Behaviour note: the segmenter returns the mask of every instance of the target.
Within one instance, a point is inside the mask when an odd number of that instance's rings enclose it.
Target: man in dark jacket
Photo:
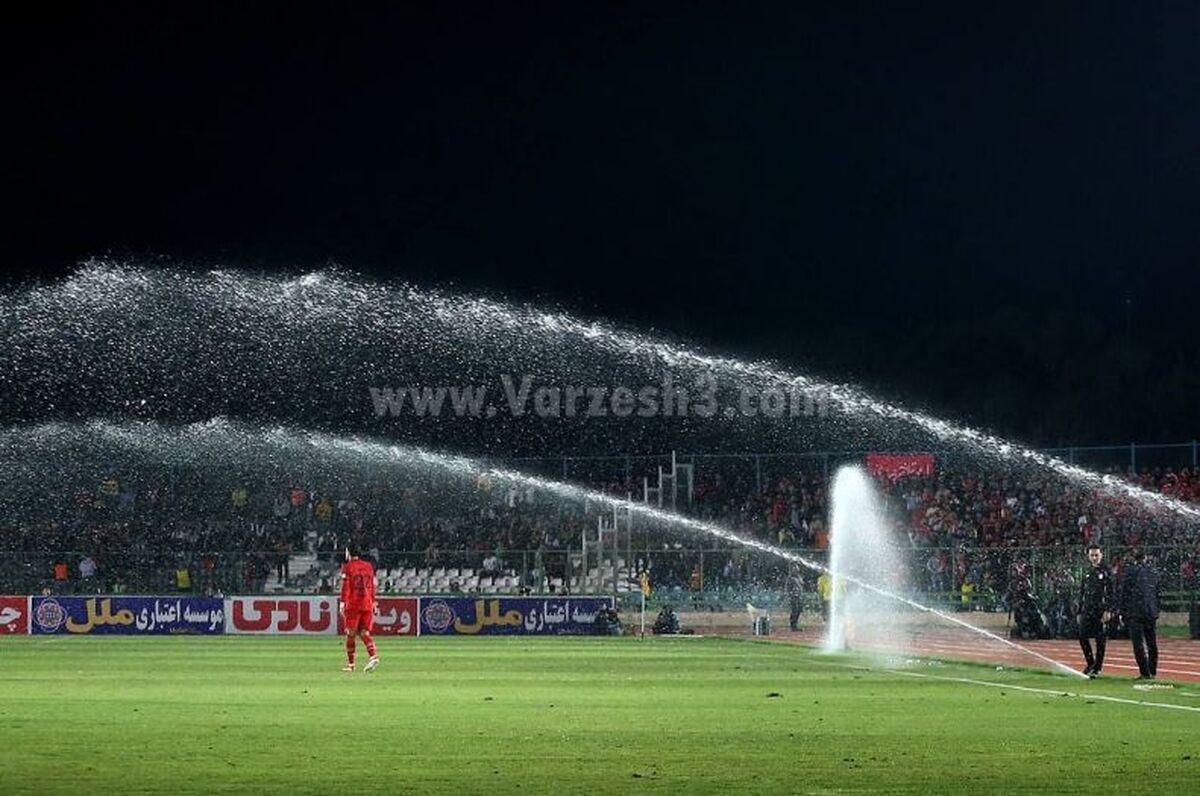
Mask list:
[[[1078,623],[1079,641],[1087,664],[1082,673],[1093,678],[1100,675],[1104,660],[1106,644],[1105,622],[1108,618],[1112,595],[1110,585],[1110,576],[1103,564],[1103,554],[1099,545],[1093,544],[1087,547],[1087,557],[1090,565],[1084,575],[1081,585],[1078,609]],[[1093,655],[1091,639],[1095,639],[1095,651]]]
[[[802,569],[794,563],[789,566],[786,588],[789,604],[789,625],[791,631],[799,631],[798,621],[802,611],[804,586]]]
[[[1139,679],[1152,679],[1156,677],[1158,655],[1156,633],[1156,624],[1159,613],[1158,591],[1159,585],[1159,576],[1149,555],[1144,553],[1132,557],[1134,562],[1124,571],[1121,581],[1121,606],[1129,631],[1134,653],[1140,672]]]

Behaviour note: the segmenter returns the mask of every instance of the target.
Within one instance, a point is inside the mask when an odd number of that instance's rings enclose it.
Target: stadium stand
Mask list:
[[[149,484],[135,475],[113,474],[89,489],[27,501],[22,516],[44,519],[5,523],[0,535],[0,586],[10,591],[158,591],[177,588],[177,572],[187,570],[192,590],[209,593],[325,592],[335,587],[340,545],[354,537],[379,565],[381,590],[396,593],[614,593],[637,591],[639,570],[650,568],[657,589],[668,589],[700,606],[714,600],[736,601],[753,588],[777,588],[782,581],[780,565],[711,539],[665,542],[652,534],[635,535],[621,554],[603,561],[582,550],[580,541],[593,526],[595,507],[564,503],[482,482],[454,489],[418,483],[309,487],[240,480],[219,493],[195,475]],[[922,589],[970,610],[1003,609],[1015,581],[1048,599],[1071,590],[1080,546],[1094,540],[1117,552],[1110,559],[1119,569],[1123,547],[1158,547],[1165,575],[1179,589],[1194,589],[1200,547],[1176,525],[1161,523],[1119,501],[1048,479],[947,469],[932,475],[879,480],[893,513],[897,544],[909,548]],[[827,476],[818,469],[778,472],[760,486],[715,464],[697,470],[693,501],[677,508],[726,525],[737,532],[820,557],[827,545]],[[1192,502],[1200,502],[1200,467],[1149,469],[1125,476],[1139,485]],[[642,491],[633,478],[612,477],[593,481],[590,486],[622,497]]]

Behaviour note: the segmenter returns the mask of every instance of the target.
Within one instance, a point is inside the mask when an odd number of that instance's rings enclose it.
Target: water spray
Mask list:
[[[372,283],[333,269],[288,279],[221,269],[203,273],[136,267],[93,260],[65,281],[0,295],[0,349],[20,353],[0,377],[21,380],[13,393],[34,401],[34,381],[50,401],[62,391],[53,374],[73,369],[81,373],[105,358],[113,359],[112,372],[103,372],[96,392],[122,395],[132,376],[143,376],[143,389],[164,383],[154,369],[170,358],[164,350],[181,339],[176,323],[205,322],[202,339],[215,322],[245,345],[205,347],[215,369],[239,374],[229,383],[230,392],[246,392],[246,383],[286,384],[292,376],[287,353],[299,341],[320,340],[334,362],[366,341],[404,339],[447,362],[462,362],[484,344],[498,352],[527,351],[534,364],[562,363],[572,358],[554,358],[570,345],[617,356],[618,361],[719,374],[742,383],[793,391],[861,420],[875,419],[915,429],[945,444],[967,446],[974,454],[1040,469],[1075,484],[1132,500],[1149,510],[1169,513],[1192,523],[1200,522],[1200,507],[1137,486],[1118,476],[1101,474],[967,426],[960,425],[876,399],[853,385],[839,384],[792,372],[775,364],[709,354],[658,338],[562,313],[397,284]],[[112,334],[101,342],[104,357],[76,354],[74,340],[88,343]],[[188,372],[189,384],[204,386],[212,374]],[[238,358],[249,349],[259,357],[252,363]],[[281,352],[275,362],[262,356],[267,351]],[[367,358],[363,367],[374,370],[378,362]]]
[[[548,491],[566,498],[585,499],[624,509],[661,524],[679,526],[707,534],[793,562],[814,572],[833,574],[827,566],[766,542],[742,535],[720,525],[687,517],[668,511],[556,481],[552,481],[501,468],[477,469],[477,471],[493,477]],[[939,618],[1006,645],[1052,666],[1055,670],[1078,678],[1087,679],[1085,675],[1045,655],[963,620],[884,589],[851,575],[839,574],[838,578],[877,595]],[[439,455],[420,452],[433,458],[425,460],[433,464]],[[405,449],[405,455],[412,454],[412,449]]]
[[[766,542],[742,535],[723,526],[571,484],[491,465],[477,459],[435,452],[418,447],[283,427],[255,428],[222,420],[172,429],[148,422],[121,423],[90,421],[83,425],[58,423],[12,428],[0,432],[0,442],[6,449],[44,450],[60,447],[76,456],[88,436],[106,441],[124,450],[142,450],[163,460],[194,463],[208,454],[226,462],[233,457],[245,459],[265,444],[269,460],[295,461],[308,456],[319,463],[333,457],[372,467],[424,465],[463,479],[486,478],[528,488],[564,499],[622,509],[660,526],[675,527],[702,533],[803,566],[812,572],[833,574],[827,566]],[[856,577],[839,574],[847,582],[889,600],[936,617],[1017,650],[1052,666],[1055,670],[1079,677],[1084,676],[1054,659],[987,630]]]

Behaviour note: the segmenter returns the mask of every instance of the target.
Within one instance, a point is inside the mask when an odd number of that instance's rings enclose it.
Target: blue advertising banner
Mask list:
[[[155,635],[178,634],[219,634],[225,631],[224,601],[220,599],[188,596],[70,596],[33,597],[29,631],[34,634],[150,634]]]
[[[570,597],[548,598],[516,597],[420,597],[420,635],[499,635],[506,634],[529,635],[572,634],[578,635],[594,633],[596,616],[601,609],[614,606],[612,597]]]

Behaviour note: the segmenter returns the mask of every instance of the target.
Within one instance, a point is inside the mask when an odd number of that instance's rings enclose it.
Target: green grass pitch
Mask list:
[[[1200,779],[1200,712],[1115,701],[1140,700],[1200,709],[1200,690],[1135,691],[1126,678],[1085,682],[1046,674],[963,665],[915,666],[908,673],[854,667],[855,661],[788,645],[721,639],[546,638],[382,639],[379,671],[345,675],[339,638],[95,638],[0,639],[0,793],[220,792],[341,793],[733,793],[1114,791],[1194,792]]]

